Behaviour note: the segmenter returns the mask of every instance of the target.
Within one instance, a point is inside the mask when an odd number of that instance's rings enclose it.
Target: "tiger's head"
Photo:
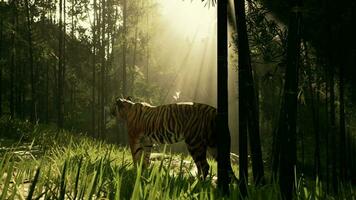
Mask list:
[[[111,107],[110,112],[112,116],[118,118],[116,119],[120,121],[124,121],[127,119],[127,115],[129,111],[129,110],[134,103],[132,102],[130,97],[126,98],[116,98],[116,99]]]

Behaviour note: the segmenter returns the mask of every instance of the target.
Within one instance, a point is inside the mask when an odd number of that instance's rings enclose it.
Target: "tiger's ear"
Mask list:
[[[127,100],[132,101],[132,97],[131,96],[127,96],[125,99]]]
[[[118,108],[122,108],[124,106],[123,101],[123,99],[118,97],[117,99],[116,97],[115,103],[116,101],[116,105]]]

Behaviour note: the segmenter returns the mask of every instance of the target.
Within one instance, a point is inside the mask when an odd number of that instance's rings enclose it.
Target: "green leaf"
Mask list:
[[[29,193],[26,199],[29,200],[31,200],[35,190],[36,184],[38,183],[40,171],[40,167],[38,167],[36,171],[34,179],[30,187],[29,192]]]

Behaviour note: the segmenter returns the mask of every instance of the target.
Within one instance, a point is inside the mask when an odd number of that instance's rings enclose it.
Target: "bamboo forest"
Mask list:
[[[356,200],[356,31],[356,0],[85,0],[0,0],[0,200],[95,199],[145,199],[149,200],[184,199],[329,200]]]

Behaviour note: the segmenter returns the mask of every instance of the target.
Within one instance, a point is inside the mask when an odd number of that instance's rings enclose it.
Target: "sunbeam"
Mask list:
[[[161,103],[169,103],[185,101],[191,101],[204,103],[216,106],[217,84],[217,62],[216,45],[217,41],[216,20],[216,7],[208,7],[199,1],[164,0],[159,2],[160,14],[158,18],[160,22],[156,29],[159,30],[152,39],[153,56],[158,64],[174,71],[172,78],[159,82],[161,88],[165,88],[165,92],[161,96]],[[230,128],[233,141],[237,141],[236,135],[237,131],[237,97],[236,93],[237,89],[236,68],[230,64],[229,71],[229,102]],[[238,146],[233,144],[232,146]]]

